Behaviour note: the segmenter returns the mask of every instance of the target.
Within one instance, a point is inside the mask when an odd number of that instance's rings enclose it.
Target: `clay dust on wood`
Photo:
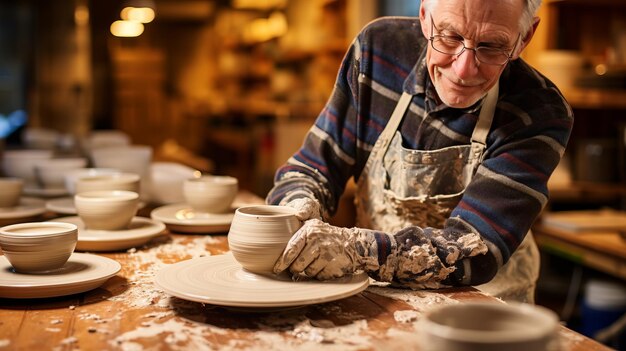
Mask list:
[[[219,315],[218,307],[172,298],[155,285],[154,279],[160,269],[181,259],[190,259],[211,255],[206,248],[221,241],[210,236],[191,239],[184,237],[176,237],[159,245],[136,250],[130,250],[122,273],[128,281],[127,290],[107,300],[118,301],[131,308],[126,311],[117,313],[111,320],[125,319],[125,313],[132,314],[132,309],[144,309],[148,307],[155,310],[142,315],[137,327],[108,341],[113,348],[126,351],[142,351],[144,341],[156,338],[167,343],[170,350],[249,350],[268,349],[318,351],[321,346],[326,350],[347,350],[388,349],[388,342],[399,335],[417,337],[409,331],[391,328],[379,333],[369,329],[367,317],[351,309],[343,309],[340,304],[328,303],[315,306],[316,311],[330,318],[314,319],[308,318],[302,309],[277,311],[271,313],[243,314],[241,322],[247,327],[233,327],[227,324],[222,324],[214,317]],[[403,290],[374,285],[367,288],[369,292],[405,302],[415,310],[394,311],[394,319],[405,326],[413,326],[424,311],[431,306],[458,302],[441,294],[434,292]],[[93,314],[81,314],[78,318],[92,320],[97,324],[110,321]],[[66,339],[63,344],[77,346],[74,339]],[[232,317],[227,310],[224,318],[238,319],[236,313]],[[92,325],[93,333],[107,332]],[[348,321],[337,326],[330,319]],[[405,345],[411,345],[409,341],[405,339]],[[206,317],[207,312],[213,319]]]
[[[204,236],[193,240],[183,237],[178,237],[172,238],[170,242],[163,243],[144,250],[135,250],[133,249],[128,251],[129,257],[126,264],[123,268],[127,276],[129,287],[126,291],[119,295],[108,299],[114,301],[121,301],[132,307],[144,307],[156,305],[160,307],[169,307],[169,295],[165,294],[162,290],[155,286],[154,280],[157,272],[161,269],[169,264],[175,263],[183,259],[190,259],[208,256],[211,254],[205,248],[220,241],[210,236]]]

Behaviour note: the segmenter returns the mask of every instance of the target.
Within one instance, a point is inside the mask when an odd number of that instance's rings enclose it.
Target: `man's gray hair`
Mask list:
[[[519,29],[523,36],[529,29],[530,29],[534,22],[534,19],[539,8],[541,4],[542,0],[523,0],[526,5],[521,17],[519,21]],[[425,9],[430,13],[432,13],[432,9],[437,6],[437,5],[440,0],[421,0]],[[502,1],[500,0],[494,0],[497,1]]]

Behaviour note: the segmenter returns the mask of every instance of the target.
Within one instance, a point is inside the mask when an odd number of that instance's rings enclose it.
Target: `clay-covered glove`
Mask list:
[[[323,280],[335,278],[362,271],[377,280],[387,282],[394,282],[404,286],[417,289],[426,288],[440,288],[442,283],[455,269],[456,262],[461,259],[485,253],[488,247],[476,233],[458,236],[442,234],[441,230],[437,230],[428,237],[420,227],[407,227],[392,235],[382,232],[359,228],[345,228],[333,226],[316,219],[307,221],[292,237],[283,253],[274,265],[274,272],[279,273],[287,269],[296,277],[302,276],[313,277]]]
[[[321,219],[321,207],[318,201],[310,198],[305,197],[301,198],[294,199],[284,204],[285,206],[293,208],[296,210],[296,217],[301,221],[305,221],[311,219]]]
[[[280,273],[288,268],[293,275],[303,275],[320,279],[329,279],[336,278],[362,270],[369,271],[378,271],[385,263],[387,255],[395,250],[395,238],[385,233],[357,228],[345,228],[333,226],[317,219],[306,220],[303,225],[292,237],[282,255],[277,261],[274,267],[274,273]]]

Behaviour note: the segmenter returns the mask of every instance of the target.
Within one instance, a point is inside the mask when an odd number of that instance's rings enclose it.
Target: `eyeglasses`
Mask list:
[[[513,49],[509,52],[505,49],[486,46],[480,46],[473,48],[466,47],[464,43],[465,38],[458,36],[453,36],[438,34],[437,35],[433,34],[436,28],[432,16],[431,17],[431,34],[429,40],[433,49],[440,53],[452,56],[459,56],[466,50],[470,50],[474,51],[476,59],[480,62],[485,64],[502,66],[508,63],[512,58],[519,41],[521,34],[519,34],[515,42]]]

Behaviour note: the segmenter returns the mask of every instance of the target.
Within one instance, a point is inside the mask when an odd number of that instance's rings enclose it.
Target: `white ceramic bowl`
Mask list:
[[[200,177],[187,179],[183,185],[183,192],[186,203],[190,205],[195,211],[207,213],[223,213],[229,210],[237,194],[238,188],[238,182],[236,178],[228,176],[205,175]]]
[[[168,204],[181,203],[185,201],[183,193],[183,184],[185,180],[199,176],[200,172],[194,169],[178,163],[172,162],[153,162],[150,167],[150,197],[153,202],[161,204]]]
[[[480,302],[476,301],[442,306],[429,311],[418,321],[421,351],[428,351],[442,350],[451,351],[525,351],[529,350],[540,351],[557,350],[558,344],[558,319],[555,313],[543,307],[527,304],[508,304],[497,302]]]
[[[74,197],[74,201],[77,212],[79,216],[84,223],[86,228],[94,230],[107,230],[111,231],[116,230],[126,229],[135,215],[138,209],[139,197],[136,192],[115,190],[107,190],[105,191],[90,191],[77,193]]]
[[[35,165],[45,160],[52,158],[53,154],[52,150],[8,150],[4,152],[3,159],[3,169],[5,176],[21,178],[25,181],[26,186],[36,186]]]
[[[65,176],[69,171],[84,168],[87,164],[87,158],[52,158],[54,159],[43,160],[35,165],[35,172],[38,182],[45,188],[63,188],[64,186]]]
[[[64,179],[65,186],[68,192],[73,196],[76,192],[76,183],[79,178],[93,176],[97,176],[115,174],[123,173],[118,170],[110,168],[81,168],[79,169],[71,170],[66,173]]]
[[[8,208],[17,206],[19,203],[23,188],[24,182],[21,178],[14,178],[8,177],[6,178],[0,178],[0,208]]]
[[[151,146],[141,145],[129,145],[127,146],[120,146],[96,148],[91,151],[91,156],[94,166],[98,168],[111,168],[118,169],[124,172],[139,174],[142,179],[147,178],[152,157],[153,152]]]
[[[295,216],[295,209],[285,206],[263,205],[239,207],[235,212],[228,235],[229,247],[234,257],[243,268],[251,272],[263,274],[272,273],[273,266],[282,253],[293,234],[300,228],[302,223]]]
[[[131,142],[129,135],[121,131],[117,130],[93,130],[87,138],[86,145],[89,149],[93,149],[105,147],[118,146],[128,146]]]
[[[150,187],[149,183],[150,181],[149,172],[152,159],[153,151],[152,147],[145,145],[128,145],[126,146],[104,147],[91,150],[91,158],[95,167],[104,168],[115,168],[127,173],[131,173],[138,174],[141,179],[142,187],[140,191],[140,198],[145,201],[150,201],[149,191]]]
[[[58,144],[60,137],[60,133],[54,129],[40,128],[27,128],[23,130],[21,137],[23,144],[30,149],[47,149],[51,150],[56,148]]]
[[[77,179],[75,186],[76,194],[89,191],[110,190],[122,190],[131,191],[139,193],[141,180],[138,174],[130,173],[125,173],[122,172],[118,173],[107,174],[88,176],[83,176]]]
[[[48,271],[62,267],[67,261],[73,252],[77,242],[77,226],[69,223],[53,222],[35,222],[15,224],[0,228],[0,245],[7,259],[18,273],[34,273]]]

